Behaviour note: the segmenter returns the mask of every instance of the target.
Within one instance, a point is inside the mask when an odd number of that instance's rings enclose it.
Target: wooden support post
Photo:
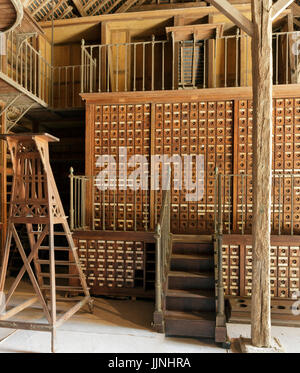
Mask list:
[[[252,15],[253,27],[252,50],[252,65],[257,67],[252,70],[253,78],[253,227],[252,231],[253,251],[252,294],[251,336],[253,345],[259,347],[270,347],[271,320],[270,309],[270,237],[272,166],[271,162],[272,158],[272,20],[270,10],[272,6],[272,0],[252,0]]]

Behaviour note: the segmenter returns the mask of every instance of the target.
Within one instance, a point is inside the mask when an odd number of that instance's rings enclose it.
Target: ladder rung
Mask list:
[[[55,289],[58,290],[65,291],[69,291],[84,292],[84,289],[82,287],[66,286],[55,286]],[[50,290],[50,285],[45,285],[41,286],[42,291],[43,290]],[[88,287],[87,289],[89,289]]]
[[[54,236],[64,236],[71,235],[74,233],[72,232],[68,233],[62,232],[54,232]],[[29,233],[36,234],[40,234],[43,232],[39,231],[32,231]]]
[[[67,278],[65,279],[74,278],[80,278],[79,274],[70,274],[66,273],[64,274],[60,274],[56,273],[55,276],[57,278]],[[50,273],[45,273],[41,272],[40,275],[40,276],[50,278]]]
[[[55,246],[54,249],[56,251],[70,251],[73,250],[69,247],[59,247]],[[49,250],[49,246],[41,246],[40,245],[39,250]],[[77,250],[77,248],[73,248],[76,250]]]
[[[63,297],[56,297],[56,302],[78,302],[83,300],[83,297],[75,297],[75,296],[70,298],[68,297],[69,298]],[[45,298],[49,301],[51,301],[51,297],[47,296]]]
[[[60,261],[56,260],[55,263],[55,265],[76,265],[76,262],[66,261]],[[40,259],[36,260],[37,263],[42,264],[50,264],[50,261],[48,260],[43,260]]]

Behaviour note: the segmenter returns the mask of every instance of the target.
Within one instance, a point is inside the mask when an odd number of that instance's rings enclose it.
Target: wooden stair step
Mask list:
[[[188,320],[192,321],[195,320],[200,321],[198,320],[205,321],[209,321],[213,324],[215,324],[215,322],[216,316],[214,312],[192,312],[172,311],[167,311],[169,310],[165,311],[165,317],[169,319],[178,320]]]
[[[169,289],[166,293],[166,309],[169,311],[198,312],[215,312],[216,307],[215,298],[215,293],[213,289],[208,290],[206,289],[201,290],[197,289],[191,290],[173,289]]]
[[[205,271],[197,272],[189,271],[191,272],[181,271],[177,271],[171,270],[168,274],[168,288],[171,289],[189,290],[192,289],[214,289],[215,285],[214,272],[212,271]]]
[[[214,338],[215,334],[215,328],[216,324],[215,319],[215,312],[193,312],[171,311],[165,311],[165,334],[171,336],[179,336],[203,338]]]
[[[180,260],[184,259],[193,260],[205,260],[212,259],[213,257],[213,252],[210,256],[210,254],[182,254],[174,253],[176,254],[172,254],[171,259],[176,259]]]
[[[174,234],[172,238],[172,240],[175,244],[175,242],[192,243],[212,243],[212,236],[210,235],[201,235],[183,234]]]
[[[214,273],[211,271],[192,272],[180,271],[169,271],[168,276],[176,277],[195,278],[214,278]]]
[[[211,289],[208,290],[204,289],[168,289],[166,293],[167,297],[174,297],[193,298],[215,298],[215,291]]]
[[[172,249],[172,253],[175,254],[197,255],[213,255],[214,253],[214,249],[213,244],[209,243],[196,243],[190,242],[192,243],[184,242],[173,242]]]
[[[209,271],[209,270],[213,271],[214,267],[214,259],[213,255],[205,255],[185,254],[172,254],[171,259],[171,270],[180,271],[188,271],[186,272],[195,271]]]

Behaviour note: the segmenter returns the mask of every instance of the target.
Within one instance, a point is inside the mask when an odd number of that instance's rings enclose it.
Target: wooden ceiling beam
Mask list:
[[[293,20],[294,24],[298,27],[300,27],[300,21],[298,21],[295,17]]]
[[[226,0],[208,0],[211,4],[221,12],[233,22],[250,36],[254,35],[253,34],[253,26],[251,21],[242,14],[242,13]]]
[[[294,16],[299,17],[300,17],[300,6],[294,2],[290,5],[290,7],[292,10],[294,14]]]
[[[147,11],[156,10],[177,9],[196,8],[203,7],[207,7],[207,3],[205,1],[187,2],[182,2],[178,3],[174,2],[173,3],[169,3],[151,4],[144,4],[146,0],[140,0],[139,2],[132,7],[129,11]]]
[[[272,5],[271,10],[271,19],[272,21],[278,17],[286,8],[294,2],[294,0],[278,0]]]

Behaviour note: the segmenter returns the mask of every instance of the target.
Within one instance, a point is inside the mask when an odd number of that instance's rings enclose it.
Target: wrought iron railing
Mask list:
[[[4,53],[0,58],[0,77],[5,80],[21,92],[30,94],[32,98],[45,106],[57,109],[67,109],[84,107],[84,105],[79,95],[81,91],[81,79],[82,65],[56,66],[51,66],[51,63],[46,60],[42,52],[36,49],[39,42],[36,34],[25,34],[15,31],[10,31],[7,36],[1,38],[0,42],[6,45],[0,45]]]
[[[192,88],[246,87],[252,85],[251,38],[247,34],[238,34],[197,41],[189,41],[155,40],[115,44],[87,45],[82,40],[82,76],[81,93],[105,92],[149,91],[158,90],[172,90]],[[298,44],[300,37],[300,31],[282,32],[273,34],[273,84],[291,84],[300,82],[300,70]]]
[[[44,57],[41,52],[36,49],[34,45],[37,45],[37,37],[34,35],[27,36],[16,31],[10,31],[4,39],[5,45],[4,49],[5,53],[0,59],[0,75],[10,83],[18,88],[24,89],[34,97],[47,105],[51,105],[52,89],[52,69],[51,65]]]
[[[225,325],[223,275],[222,268],[223,259],[222,255],[223,251],[222,246],[223,234],[252,234],[253,196],[252,174],[222,174],[217,171],[215,175],[215,222],[214,237],[216,290],[217,302],[217,326],[223,327]],[[271,193],[272,197],[271,208],[271,234],[276,235],[289,235],[300,234],[300,173],[273,173],[272,178],[272,189]]]
[[[252,174],[240,174],[218,174],[215,181],[216,191],[221,193],[222,203],[221,209],[222,211],[222,228],[224,234],[252,234],[253,200],[253,195]],[[286,173],[273,173],[272,178],[272,182],[271,225],[271,233],[274,235],[289,235],[300,234],[300,173]],[[215,230],[217,223],[217,215],[216,213],[219,209],[217,197],[215,200]],[[220,185],[217,183],[220,177]]]
[[[86,45],[82,41],[81,58],[81,65],[63,66],[52,66],[41,51],[37,50],[38,40],[35,34],[29,35],[12,31],[7,34],[4,48],[6,55],[0,57],[0,76],[21,90],[28,92],[32,97],[50,107],[66,109],[83,107],[79,93],[172,90],[194,88],[246,87],[252,85],[251,38],[244,34],[240,34],[225,36],[219,38],[196,41],[151,40],[138,42],[96,45]],[[282,32],[273,34],[273,84],[285,84],[300,83],[300,71],[299,50],[300,31]]]
[[[75,175],[71,170],[70,177],[70,193],[71,197],[70,202],[71,209],[70,214],[70,224],[72,229],[108,230],[125,231],[153,231],[159,221],[162,205],[162,190],[121,190],[117,188],[107,189],[99,188],[96,176]],[[210,203],[205,207],[213,214],[214,228],[208,231],[198,233],[212,234],[216,232],[218,221],[218,212],[221,207],[222,221],[222,234],[252,234],[252,174],[240,174],[218,174],[218,177],[210,177],[208,184],[215,187],[215,193],[210,198]],[[300,234],[300,173],[274,173],[272,180],[271,229],[272,235],[289,235]],[[222,206],[218,206],[218,196],[221,192]],[[204,198],[207,193],[204,189]],[[199,202],[203,207],[203,202]]]
[[[153,191],[153,220],[151,220],[150,213],[150,198],[151,192],[148,190],[120,190],[116,188],[109,189],[101,188],[96,176],[75,175],[71,167],[69,178],[70,176],[70,228],[73,230],[82,230],[86,229],[91,230],[116,231],[154,231],[160,212],[157,198],[159,191]],[[111,180],[111,183],[116,182]]]
[[[222,247],[223,237],[223,213],[222,206],[223,208],[222,190],[223,192],[222,183],[222,176],[216,168],[215,181],[215,196],[217,209],[216,207],[215,212],[215,220],[214,243],[214,251],[215,273],[215,279],[216,283],[215,292],[217,301],[216,304],[216,309],[217,313],[216,320],[216,327],[223,327],[226,325],[225,314],[224,286],[223,283],[223,251]]]
[[[81,65],[71,65],[67,66],[53,66],[53,96],[52,107],[56,109],[64,109],[77,108],[84,107],[84,103],[79,95],[81,90]]]

